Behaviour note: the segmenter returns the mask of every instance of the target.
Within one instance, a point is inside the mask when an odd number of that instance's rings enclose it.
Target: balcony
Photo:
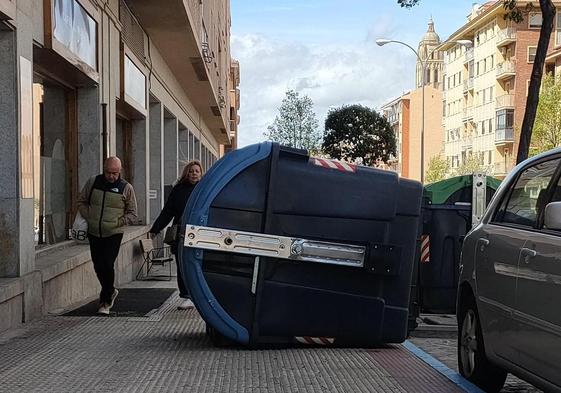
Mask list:
[[[509,27],[507,28],[502,29],[497,33],[497,37],[496,46],[499,48],[510,44],[516,41],[516,29],[512,28],[513,27]]]
[[[463,92],[467,92],[473,90],[474,84],[474,79],[473,77],[469,77],[469,78],[463,81]]]
[[[474,52],[473,47],[468,49],[467,49],[464,55],[464,64],[469,62],[469,61],[473,60],[474,56]]]
[[[473,138],[471,135],[463,138],[462,137],[461,144],[461,148],[462,152],[469,150],[471,150],[473,146]]]
[[[496,97],[496,110],[503,109],[513,109],[514,107],[514,95],[512,94],[505,94]]]
[[[464,122],[466,122],[473,119],[473,107],[468,107],[463,109],[463,113],[462,120]]]
[[[500,81],[500,80],[504,80],[515,76],[515,67],[513,62],[511,61],[505,61],[496,65],[496,79]]]
[[[513,167],[509,165],[505,162],[501,162],[499,163],[495,163],[493,167],[493,175],[496,176],[503,177],[507,175],[509,175],[508,174],[512,168]]]
[[[495,132],[495,145],[497,146],[501,146],[515,142],[514,141],[514,132],[513,128],[507,128],[503,129],[497,129]]]

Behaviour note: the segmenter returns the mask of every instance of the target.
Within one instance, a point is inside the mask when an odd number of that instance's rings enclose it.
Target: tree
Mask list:
[[[477,153],[477,152],[470,155],[466,157],[466,158],[456,170],[455,172],[456,176],[467,175],[472,174],[476,172],[485,172],[485,173],[489,172],[489,168],[481,163],[481,157],[482,153]]]
[[[396,141],[394,132],[386,118],[380,115],[376,111],[361,105],[350,105],[330,110],[325,121],[323,151],[331,157],[370,166],[382,162],[387,162],[391,156],[396,154]]]
[[[268,139],[290,147],[305,149],[313,153],[319,150],[321,139],[321,133],[318,128],[319,124],[314,113],[312,100],[307,96],[301,97],[298,92],[289,89],[286,93],[279,109],[279,113],[275,118],[273,124],[268,126],[268,131],[264,134]]]
[[[538,43],[532,70],[526,103],[525,111],[520,134],[517,157],[517,164],[529,157],[528,156],[533,127],[539,101],[539,95],[542,76],[548,47],[554,23],[556,10],[553,4],[552,0],[539,0],[540,8],[542,15],[542,21]],[[520,24],[523,20],[523,11],[517,7],[517,0],[503,0],[503,6],[507,12],[504,18]],[[398,0],[398,4],[402,7],[410,8],[418,3],[421,0]],[[530,10],[533,6],[528,2]]]
[[[543,79],[537,112],[533,130],[531,149],[532,154],[537,154],[541,152],[546,151],[555,147],[561,146],[561,78],[555,78],[552,74],[547,74]]]
[[[425,183],[433,183],[442,180],[446,178],[450,170],[450,166],[447,160],[440,154],[432,157],[429,162],[427,171],[425,177]]]

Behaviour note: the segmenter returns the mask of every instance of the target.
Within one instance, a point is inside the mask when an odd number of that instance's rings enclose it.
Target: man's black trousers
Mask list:
[[[100,303],[110,303],[114,288],[114,279],[115,275],[114,264],[118,255],[123,235],[122,234],[118,234],[108,237],[101,238],[88,234],[90,249],[92,259],[97,277],[102,287],[100,295]]]

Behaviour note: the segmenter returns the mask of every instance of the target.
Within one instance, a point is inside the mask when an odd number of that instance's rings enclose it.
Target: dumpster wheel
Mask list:
[[[207,323],[206,322],[206,327],[205,332],[206,330],[206,335],[209,337],[212,344],[217,347],[229,347],[234,346],[237,344],[235,342],[221,334]]]

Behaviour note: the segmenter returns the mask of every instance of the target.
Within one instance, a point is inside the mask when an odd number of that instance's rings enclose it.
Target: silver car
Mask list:
[[[518,165],[503,182],[494,196],[480,224],[466,236],[462,250],[457,308],[458,326],[458,355],[459,369],[462,375],[488,392],[500,391],[509,372],[547,391],[561,391],[561,149],[555,149],[529,159]]]

